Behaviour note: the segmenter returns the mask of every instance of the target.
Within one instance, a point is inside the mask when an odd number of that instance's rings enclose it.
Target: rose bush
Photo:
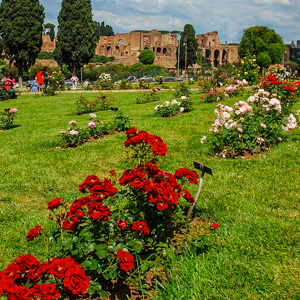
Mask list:
[[[44,89],[45,94],[48,96],[54,96],[57,91],[61,91],[64,90],[65,86],[65,78],[62,72],[60,70],[58,71],[54,71],[49,74],[48,79],[48,85],[47,89]]]
[[[152,102],[158,101],[160,99],[159,92],[156,88],[153,87],[149,92],[145,92],[141,98],[137,96],[136,99],[136,103],[138,104],[142,104]]]
[[[115,170],[110,170],[110,178],[101,179],[94,175],[89,175],[79,186],[79,190],[83,194],[70,203],[58,197],[48,202],[49,217],[55,223],[56,229],[48,235],[39,225],[29,231],[27,238],[28,243],[40,238],[45,242],[50,260],[41,264],[36,258],[29,254],[21,257],[0,273],[0,294],[5,295],[10,299],[33,299],[37,296],[41,299],[55,299],[61,297],[65,299],[76,299],[86,294],[90,297],[95,298],[108,296],[103,287],[104,282],[117,278],[126,278],[145,271],[150,267],[156,264],[164,265],[165,258],[172,252],[167,250],[172,244],[175,233],[187,225],[186,214],[187,209],[195,200],[186,187],[197,183],[199,177],[195,171],[184,168],[178,168],[174,174],[158,168],[159,157],[165,156],[168,150],[166,145],[160,137],[135,128],[131,128],[126,131],[127,138],[124,144],[128,152],[128,161],[133,166],[118,174]]]
[[[277,97],[277,94],[271,94],[263,89],[259,89],[259,91],[248,98],[247,102],[243,101],[239,101],[234,104],[234,108],[219,103],[215,112],[217,118],[209,131],[213,134],[210,139],[213,153],[225,157],[234,157],[239,155],[243,155],[247,152],[253,153],[268,149],[282,140],[282,130],[290,131],[298,126],[294,116],[290,112],[292,105],[295,101],[295,94],[292,98],[286,97]]]
[[[118,112],[118,113],[115,117],[113,122],[105,122],[98,119],[96,114],[90,112],[90,119],[86,128],[81,128],[78,124],[76,120],[71,120],[69,123],[69,127],[65,130],[61,131],[61,137],[63,146],[68,147],[75,147],[86,142],[92,138],[98,138],[108,134],[112,134],[115,130],[120,131],[126,131],[130,126],[130,120],[128,116],[124,116],[122,112]]]
[[[2,112],[0,112],[0,129],[5,130],[12,128],[15,126],[14,123],[14,119],[16,115],[17,111],[17,108],[11,108],[13,109],[7,108]]]
[[[185,112],[189,112],[192,108],[192,103],[190,99],[185,96],[181,96],[181,100],[180,102],[176,100],[175,99],[170,102],[171,101],[166,101],[161,105],[156,105],[154,109],[155,113],[159,116],[164,117],[169,117]]]
[[[79,115],[87,113],[92,113],[92,112],[108,110],[113,104],[115,97],[110,98],[104,95],[98,95],[94,101],[87,99],[82,95],[81,95],[79,99],[76,99],[76,104],[77,112],[75,112]]]

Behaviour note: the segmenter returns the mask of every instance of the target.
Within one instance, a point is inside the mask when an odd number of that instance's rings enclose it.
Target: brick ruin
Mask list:
[[[114,63],[120,63],[129,66],[139,61],[138,57],[142,50],[147,49],[152,49],[155,55],[154,65],[160,65],[170,69],[175,69],[177,60],[176,53],[178,45],[177,34],[163,34],[157,30],[154,29],[147,33],[141,32],[136,32],[117,34],[114,36],[101,36],[96,46],[95,53],[100,56],[113,57],[115,58]],[[195,35],[199,43],[199,53],[211,62],[212,66],[217,67],[227,63],[233,63],[239,61],[238,52],[238,45],[230,45],[225,42],[225,45],[221,44],[218,35],[218,31],[215,31],[204,34]],[[51,42],[49,35],[43,35],[43,43],[41,51],[52,52],[55,48],[55,41]]]

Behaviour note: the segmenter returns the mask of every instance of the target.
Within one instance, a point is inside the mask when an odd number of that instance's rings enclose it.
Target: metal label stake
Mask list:
[[[193,209],[196,203],[199,196],[200,192],[202,188],[204,178],[204,174],[207,173],[213,176],[212,169],[206,166],[195,161],[193,161],[194,167],[199,170],[202,171],[201,177],[200,177],[198,189],[195,196],[195,200],[194,203],[192,203],[187,214],[187,219],[189,219],[191,215]]]

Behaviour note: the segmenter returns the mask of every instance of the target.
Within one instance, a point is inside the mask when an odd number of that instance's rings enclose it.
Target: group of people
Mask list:
[[[46,90],[49,84],[49,82],[48,67],[46,66],[40,69],[40,70],[36,75],[35,79],[31,84],[31,92],[42,92]]]

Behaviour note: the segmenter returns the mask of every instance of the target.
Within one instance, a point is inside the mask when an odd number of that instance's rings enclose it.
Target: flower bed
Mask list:
[[[175,99],[170,102],[171,101],[166,101],[161,105],[159,105],[155,106],[154,110],[158,116],[163,117],[170,117],[184,112],[188,112],[190,111],[192,107],[192,103],[190,99],[185,96],[181,96],[181,102],[180,102],[176,100]]]
[[[233,157],[243,155],[247,152],[253,153],[268,149],[273,145],[279,143],[282,139],[283,130],[288,131],[298,126],[294,116],[290,114],[290,110],[295,100],[294,98],[286,98],[282,97],[280,101],[275,94],[271,94],[267,91],[260,89],[259,91],[248,98],[247,102],[243,101],[239,101],[234,104],[234,108],[219,103],[215,112],[217,118],[209,131],[213,134],[210,139],[212,147],[213,153],[225,157]]]
[[[130,128],[130,121],[128,116],[124,116],[122,112],[118,112],[118,113],[115,117],[114,122],[106,123],[98,119],[96,114],[90,112],[90,120],[85,128],[81,128],[75,120],[70,120],[68,129],[61,132],[62,140],[64,147],[75,147],[88,141],[92,138],[92,139],[96,139],[108,134],[112,134],[115,130],[120,131],[124,131]]]
[[[143,131],[137,131],[134,127],[126,131],[127,138],[124,144],[130,153],[128,161],[132,163],[132,167],[119,174],[115,170],[110,170],[110,178],[105,178],[101,181],[96,175],[89,175],[78,188],[84,194],[69,203],[58,197],[48,202],[49,217],[54,222],[56,229],[48,234],[39,224],[26,235],[28,243],[40,238],[44,243],[48,254],[51,259],[46,262],[41,263],[31,254],[21,256],[0,273],[0,295],[4,295],[10,299],[55,299],[61,297],[65,299],[75,299],[85,297],[93,298],[106,297],[107,293],[103,288],[103,284],[119,278],[136,278],[142,288],[141,274],[154,266],[164,266],[168,260],[165,258],[174,256],[172,240],[176,232],[187,225],[186,216],[186,210],[195,201],[187,188],[198,182],[198,176],[196,172],[185,168],[178,168],[173,174],[158,168],[158,158],[166,155],[168,148],[161,138]],[[219,226],[213,223],[207,230],[215,230]]]
[[[145,92],[141,98],[137,96],[136,98],[136,102],[137,104],[141,104],[153,102],[158,101],[160,98],[159,93],[157,89],[153,87],[149,92]]]
[[[110,98],[104,95],[98,95],[94,101],[87,99],[82,95],[81,95],[79,99],[76,99],[76,105],[77,112],[75,112],[79,115],[87,113],[92,113],[98,111],[102,111],[110,109],[114,101],[115,97]]]

